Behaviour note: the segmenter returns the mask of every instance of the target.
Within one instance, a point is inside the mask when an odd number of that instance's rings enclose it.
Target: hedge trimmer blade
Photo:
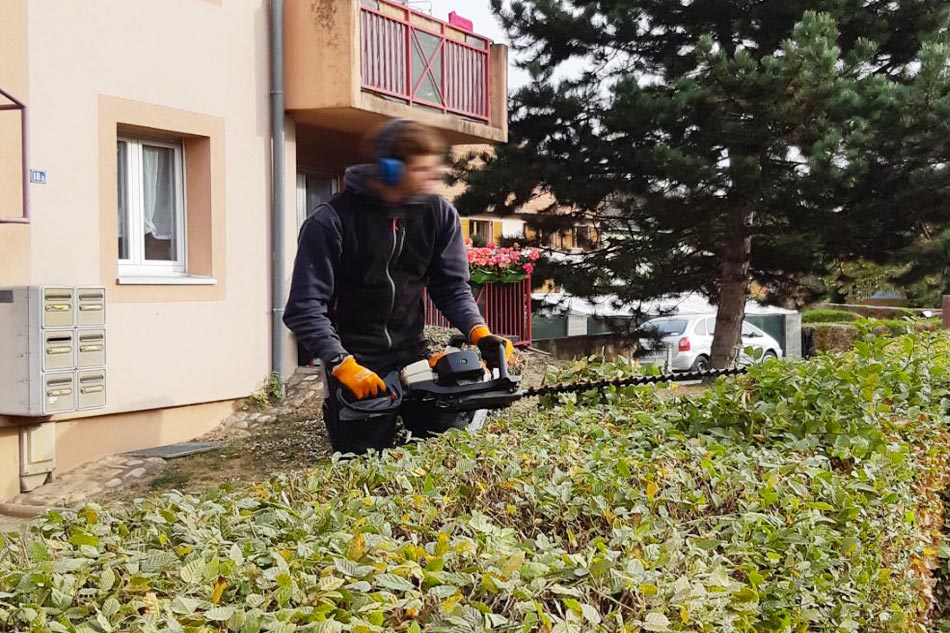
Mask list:
[[[712,378],[740,375],[746,373],[747,369],[743,367],[730,369],[720,369],[697,372],[689,372],[648,376],[625,377],[613,379],[583,381],[530,388],[519,393],[523,397],[528,397],[554,395],[565,393],[575,393],[593,390],[601,391],[613,387],[621,387],[673,382],[701,381]]]
[[[400,398],[385,397],[373,402],[349,404],[342,399],[344,406],[349,406],[357,415],[368,415],[398,411],[403,399],[429,403],[442,410],[456,412],[503,409],[525,398],[595,390],[600,391],[616,387],[704,380],[743,374],[747,368],[721,369],[706,371],[582,381],[522,389],[520,376],[508,374],[505,344],[499,346],[497,374],[486,374],[479,356],[473,351],[458,350],[438,357],[433,367],[429,361],[422,361],[404,369],[401,375],[395,372],[387,378],[387,384],[392,383],[391,393],[399,392]]]

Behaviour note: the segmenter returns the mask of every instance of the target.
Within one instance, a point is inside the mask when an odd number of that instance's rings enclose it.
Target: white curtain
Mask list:
[[[151,234],[154,238],[164,240],[173,240],[175,233],[175,191],[174,168],[174,149],[159,147],[143,146],[144,222],[145,235]],[[174,259],[174,251],[170,254]]]
[[[119,140],[117,150],[118,207],[119,243],[119,259],[126,259],[130,257],[129,249],[128,220],[129,209],[128,204],[128,143]]]

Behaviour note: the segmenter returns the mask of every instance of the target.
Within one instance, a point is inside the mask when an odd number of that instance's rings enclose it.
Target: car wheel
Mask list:
[[[776,352],[772,350],[767,350],[764,354],[761,362],[764,363],[774,359],[777,359],[778,357]]]
[[[703,372],[707,371],[711,368],[710,359],[702,354],[701,356],[697,357],[691,367],[689,371],[696,372]]]

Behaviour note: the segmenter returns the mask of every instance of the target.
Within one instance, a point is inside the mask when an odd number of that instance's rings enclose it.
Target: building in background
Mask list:
[[[102,455],[184,441],[212,429],[276,370],[291,373],[298,358],[289,332],[282,333],[284,367],[272,367],[272,292],[285,296],[299,228],[309,212],[339,189],[344,168],[358,161],[358,140],[371,128],[392,117],[406,117],[439,128],[453,145],[505,142],[507,135],[507,49],[479,35],[463,20],[441,21],[390,0],[285,0],[282,18],[285,107],[284,179],[283,284],[273,289],[271,100],[272,4],[269,0],[102,0],[97,2],[0,0],[0,87],[12,100],[0,95],[0,322],[0,501]]]

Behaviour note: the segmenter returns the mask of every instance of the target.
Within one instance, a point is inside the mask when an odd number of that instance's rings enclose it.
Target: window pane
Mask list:
[[[177,261],[176,188],[175,160],[174,149],[144,145],[143,150],[143,165],[142,169],[144,213],[145,259],[156,261]]]
[[[660,336],[670,336],[683,334],[689,322],[681,319],[659,319],[647,322],[644,326],[644,330],[658,332]]]
[[[129,188],[128,165],[128,143],[120,140],[117,145],[117,180],[118,186],[117,197],[118,203],[117,207],[118,219],[118,255],[120,260],[126,260],[130,258],[129,249]]]
[[[470,227],[470,237],[475,247],[483,247],[494,242],[494,237],[492,233],[491,221],[479,220],[470,220],[469,229]]]
[[[306,217],[309,217],[322,204],[329,201],[336,191],[336,179],[331,177],[312,175],[306,175],[306,201],[307,206]]]

